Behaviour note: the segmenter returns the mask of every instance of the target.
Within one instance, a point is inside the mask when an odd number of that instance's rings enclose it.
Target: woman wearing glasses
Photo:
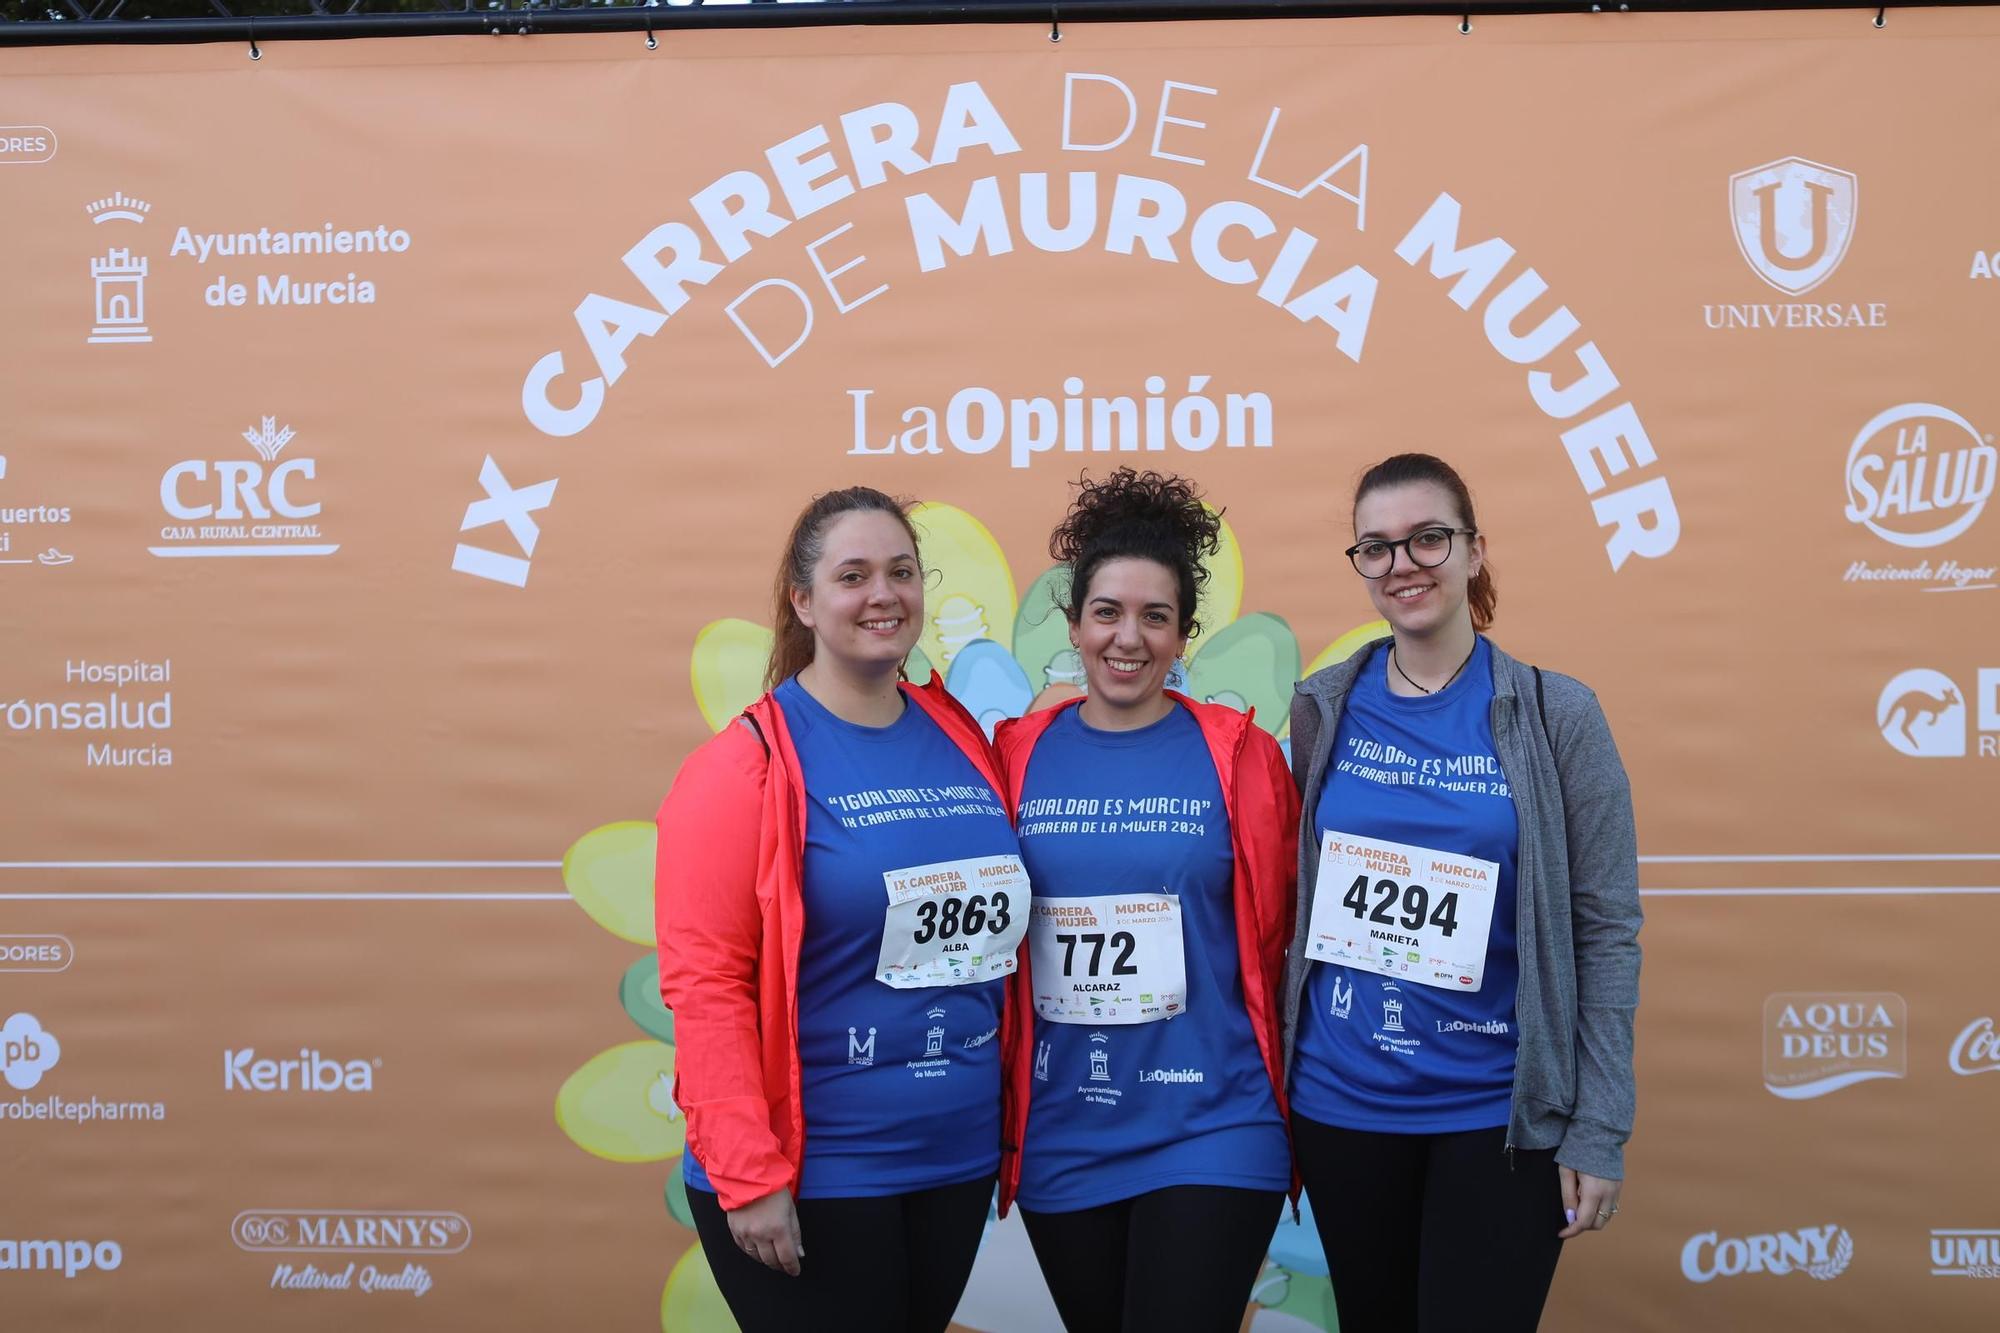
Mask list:
[[[1564,1240],[1605,1227],[1616,1215],[1633,1108],[1632,1036],[1640,967],[1636,848],[1629,785],[1597,698],[1576,680],[1515,661],[1481,633],[1492,623],[1496,590],[1466,484],[1446,462],[1408,453],[1381,461],[1360,479],[1353,507],[1356,542],[1346,553],[1393,634],[1300,683],[1292,712],[1293,767],[1303,795],[1297,924],[1286,975],[1286,1043],[1295,1153],[1328,1259],[1342,1328],[1362,1330],[1532,1330],[1537,1324]]]

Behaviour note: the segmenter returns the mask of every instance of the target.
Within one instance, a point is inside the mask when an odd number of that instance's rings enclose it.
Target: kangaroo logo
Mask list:
[[[1966,753],[1965,707],[1956,684],[1942,673],[1925,667],[1902,672],[1889,682],[1878,700],[1877,725],[1886,741],[1900,753],[1913,757],[1960,757]]]
[[[1824,282],[1842,263],[1853,236],[1858,202],[1858,179],[1853,173],[1797,157],[1788,157],[1734,174],[1730,179],[1729,200],[1733,232],[1743,256],[1757,274],[1771,286],[1791,296],[1802,295]]]

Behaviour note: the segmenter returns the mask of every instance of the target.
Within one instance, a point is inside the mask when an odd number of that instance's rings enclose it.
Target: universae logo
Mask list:
[[[1793,155],[1736,173],[1729,181],[1729,202],[1733,234],[1746,262],[1768,285],[1791,296],[1799,296],[1822,284],[1841,264],[1852,241],[1858,208],[1858,176],[1850,172]]]

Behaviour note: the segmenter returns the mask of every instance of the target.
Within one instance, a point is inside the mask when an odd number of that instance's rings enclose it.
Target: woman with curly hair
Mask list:
[[[1035,1251],[1065,1325],[1076,1333],[1236,1330],[1292,1177],[1281,1075],[1277,993],[1291,921],[1297,798],[1277,743],[1242,713],[1165,690],[1168,673],[1198,627],[1196,605],[1221,524],[1186,479],[1120,469],[1101,482],[1084,481],[1050,548],[1070,573],[1065,612],[1088,685],[1086,697],[1001,725],[996,738],[1005,792],[1034,889],[1027,956],[1012,985],[1005,1028],[1009,1065],[1001,1179],[1002,1209],[1018,1198]]]

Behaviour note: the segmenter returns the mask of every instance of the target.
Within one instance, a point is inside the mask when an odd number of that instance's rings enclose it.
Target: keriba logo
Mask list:
[[[1829,278],[1844,259],[1853,237],[1858,207],[1858,177],[1853,173],[1798,157],[1787,157],[1736,173],[1730,180],[1729,197],[1732,227],[1742,255],[1762,280],[1793,297],[1808,292]]]
[[[358,1093],[373,1092],[373,1072],[380,1067],[381,1061],[341,1061],[326,1057],[316,1050],[302,1047],[296,1059],[259,1059],[254,1048],[224,1051],[224,1089],[259,1092]]]

